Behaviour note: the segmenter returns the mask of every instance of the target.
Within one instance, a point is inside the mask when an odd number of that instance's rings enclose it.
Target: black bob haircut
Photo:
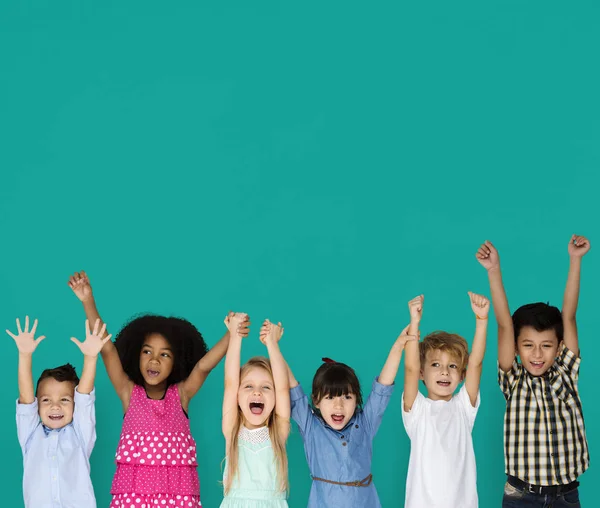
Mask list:
[[[173,354],[173,369],[167,380],[167,384],[175,384],[184,380],[189,376],[197,362],[207,353],[208,348],[201,334],[192,323],[182,318],[168,317],[150,314],[135,317],[124,326],[116,337],[115,344],[124,371],[135,384],[144,386],[144,380],[140,370],[140,352],[145,341],[150,335],[157,334],[163,336],[170,344]]]
[[[515,344],[521,331],[525,327],[530,327],[539,332],[550,330],[554,330],[559,342],[563,340],[564,330],[561,311],[557,307],[541,302],[522,305],[514,313],[512,317],[515,340]]]
[[[67,363],[67,364],[54,368],[49,369],[45,369],[40,376],[37,382],[36,387],[36,395],[39,388],[40,383],[44,380],[50,378],[54,379],[60,382],[72,382],[76,387],[79,383],[79,378],[73,365]]]
[[[356,398],[357,408],[362,408],[363,401],[360,383],[354,369],[345,364],[328,360],[324,360],[325,362],[318,369],[313,379],[312,390],[312,398],[313,406],[317,404],[326,396],[336,397],[346,395],[350,393],[354,394]]]

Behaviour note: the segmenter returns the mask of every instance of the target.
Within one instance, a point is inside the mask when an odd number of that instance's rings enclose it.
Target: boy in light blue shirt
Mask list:
[[[29,320],[27,316],[23,330],[17,318],[18,335],[6,331],[15,340],[19,353],[18,379],[19,383],[19,398],[17,402],[16,415],[18,438],[23,454],[24,473],[23,482],[24,503],[26,508],[96,508],[96,503],[90,476],[89,459],[96,440],[95,426],[94,387],[97,357],[103,345],[110,337],[102,339],[105,327],[98,331],[99,321],[95,326],[92,334],[86,321],[87,338],[83,343],[71,338],[85,356],[81,381],[70,364],[44,371],[40,377],[34,394],[32,374],[32,355],[38,345],[45,337],[35,338],[37,319],[29,332]]]

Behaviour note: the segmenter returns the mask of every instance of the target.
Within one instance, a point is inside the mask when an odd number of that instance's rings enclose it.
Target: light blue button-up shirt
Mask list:
[[[81,394],[75,389],[73,422],[57,430],[46,430],[39,418],[37,397],[32,404],[20,404],[17,400],[16,417],[18,437],[23,454],[24,471],[23,486],[25,508],[97,508],[90,476],[90,468],[89,459],[96,440],[95,424],[94,391],[89,394]]]
[[[305,452],[312,478],[316,477],[339,482],[350,482],[363,480],[371,473],[372,451],[372,441],[377,432],[394,387],[381,384],[374,380],[372,390],[362,411],[357,411],[345,428],[338,432],[325,423],[323,419],[315,414],[309,404],[308,398],[299,385],[290,390],[292,417],[297,424],[304,441]],[[377,508],[381,506],[374,483],[367,486],[344,486],[313,480],[307,508],[337,508],[344,507]]]

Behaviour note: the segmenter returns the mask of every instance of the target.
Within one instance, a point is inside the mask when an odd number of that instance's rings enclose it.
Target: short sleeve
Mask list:
[[[302,435],[305,435],[310,428],[312,421],[315,417],[309,405],[308,398],[305,394],[300,384],[290,389],[291,417],[297,424]]]
[[[498,379],[499,385],[503,393],[508,400],[511,394],[516,382],[522,371],[523,366],[519,364],[515,358],[512,365],[510,370],[506,372],[500,368],[498,363]]]
[[[388,405],[394,389],[394,385],[384,385],[378,382],[378,377],[373,382],[372,389],[363,410],[363,415],[367,424],[371,437],[375,436],[381,423],[383,415]]]
[[[16,406],[16,419],[18,438],[23,454],[25,454],[27,442],[40,423],[38,411],[38,402],[36,397],[33,403],[29,404],[20,403],[17,399]]]
[[[76,434],[84,449],[88,458],[90,457],[94,447],[96,439],[95,420],[95,388],[88,394],[80,394],[76,387],[74,398],[74,405],[73,422]]]
[[[402,417],[405,429],[410,439],[413,439],[414,431],[417,427],[423,411],[423,407],[425,403],[425,398],[420,391],[418,391],[410,411],[404,411],[404,392],[402,396]]]
[[[456,396],[457,397],[457,401],[460,405],[461,409],[464,413],[466,415],[470,430],[472,430],[478,411],[480,404],[480,392],[478,391],[475,407],[471,403],[471,399],[464,383]]]
[[[558,355],[556,362],[557,366],[566,372],[569,377],[575,382],[578,380],[581,358],[563,344],[561,350]]]

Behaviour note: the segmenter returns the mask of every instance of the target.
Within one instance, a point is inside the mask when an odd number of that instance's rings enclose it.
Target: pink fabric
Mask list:
[[[190,431],[189,421],[182,409],[177,385],[171,385],[162,400],[154,400],[147,397],[145,390],[142,386],[134,385],[129,406],[123,422],[122,432],[116,454],[117,469],[112,484],[111,493],[114,497],[110,507],[124,508],[147,506],[175,506],[179,507],[200,506],[199,489],[199,480],[197,472],[196,445]]]

